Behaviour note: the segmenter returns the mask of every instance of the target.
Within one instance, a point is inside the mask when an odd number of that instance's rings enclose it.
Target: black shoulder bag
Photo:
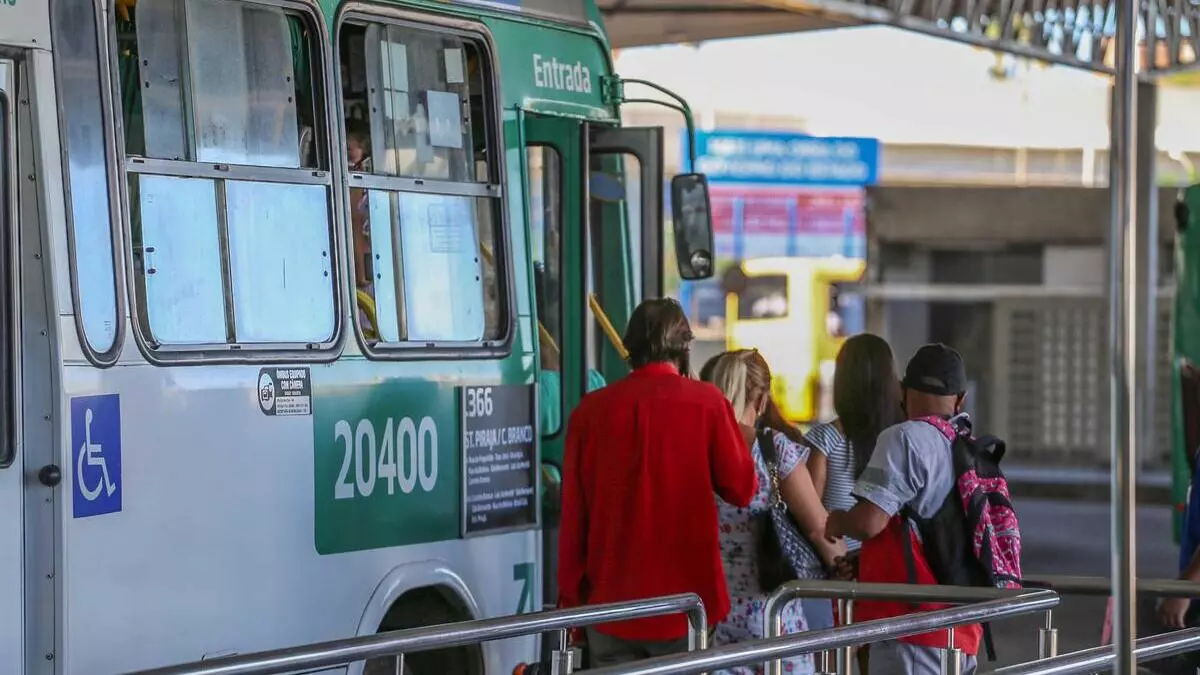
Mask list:
[[[783,500],[779,490],[778,461],[775,444],[774,432],[765,426],[759,426],[757,433],[757,439],[770,481],[767,509],[756,516],[757,542],[756,560],[758,567],[758,578],[760,589],[765,592],[773,591],[781,585],[799,578],[812,579],[828,578],[822,562],[809,541],[802,533]]]

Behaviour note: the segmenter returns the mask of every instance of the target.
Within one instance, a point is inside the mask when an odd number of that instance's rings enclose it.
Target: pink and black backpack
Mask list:
[[[919,419],[936,427],[950,441],[956,485],[932,518],[924,519],[908,508],[905,515],[917,528],[926,561],[941,585],[988,586],[1006,589],[1022,588],[1021,539],[1018,520],[1000,463],[1005,453],[1005,442],[993,436],[973,437],[969,423],[934,416]],[[906,553],[909,574],[914,584],[916,576],[912,553],[909,549]],[[989,639],[988,651],[993,652]]]

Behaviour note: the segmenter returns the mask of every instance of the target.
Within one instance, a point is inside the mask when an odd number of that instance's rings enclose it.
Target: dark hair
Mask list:
[[[768,364],[759,352],[752,348],[722,353],[707,362],[701,373],[701,379],[715,384],[735,407],[744,406],[747,402],[765,394],[767,398],[766,406],[758,421],[763,425],[782,434],[795,443],[806,444],[803,435],[799,429],[785,418],[775,402],[771,391],[772,377]]]
[[[639,368],[652,363],[672,363],[678,366],[682,374],[689,375],[689,355],[693,334],[685,314],[677,301],[669,298],[646,300],[633,311],[622,340],[629,354],[628,361],[633,368]]]
[[[833,384],[833,402],[842,430],[849,442],[856,476],[864,469],[873,453],[878,435],[883,429],[903,421],[898,380],[892,351],[884,339],[874,334],[864,333],[848,338],[837,355]]]

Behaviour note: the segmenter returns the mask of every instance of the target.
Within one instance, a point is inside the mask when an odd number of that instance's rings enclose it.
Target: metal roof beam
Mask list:
[[[1113,0],[748,0],[758,5],[890,26],[1025,57],[1106,74],[1113,74],[1111,47],[1116,33]],[[1137,33],[1142,77],[1151,78],[1200,68],[1200,0],[1141,0]]]

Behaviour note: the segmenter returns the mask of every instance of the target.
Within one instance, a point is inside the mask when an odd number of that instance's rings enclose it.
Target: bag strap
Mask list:
[[[760,451],[765,461],[769,467],[775,465],[777,461],[774,433],[770,428],[765,425],[760,424],[756,430],[756,439],[758,443]]]
[[[779,506],[782,502],[782,496],[779,489],[778,468],[778,457],[775,444],[775,432],[765,425],[760,424],[757,429],[757,440],[760,452],[765,462],[771,485],[767,501],[772,508]]]

